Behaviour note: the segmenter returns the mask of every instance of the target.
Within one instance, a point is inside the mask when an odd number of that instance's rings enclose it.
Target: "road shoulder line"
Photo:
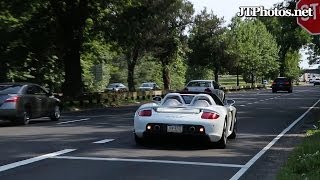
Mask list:
[[[96,144],[102,144],[114,141],[116,139],[105,139],[103,140],[98,141],[92,143]]]

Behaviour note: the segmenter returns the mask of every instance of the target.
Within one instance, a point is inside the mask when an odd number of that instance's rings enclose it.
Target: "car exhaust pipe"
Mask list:
[[[155,125],[154,128],[157,132],[158,131],[160,130],[160,126],[159,125]]]
[[[192,125],[189,129],[189,131],[194,132],[195,132],[195,127],[193,126]]]

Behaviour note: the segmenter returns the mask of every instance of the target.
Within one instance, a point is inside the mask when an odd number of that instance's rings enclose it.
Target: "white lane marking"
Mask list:
[[[104,139],[104,140],[93,142],[93,143],[97,144],[101,144],[111,142],[115,140],[116,139]]]
[[[116,158],[107,158],[89,157],[82,157],[64,156],[57,156],[52,158],[56,159],[60,159],[79,160],[85,160],[104,161],[108,161],[133,162],[152,163],[174,164],[189,165],[206,166],[225,167],[236,168],[240,168],[244,167],[243,165],[231,164],[210,163],[196,162],[179,161],[161,160],[140,159],[134,159]]]
[[[83,118],[85,119],[74,120],[68,121],[57,123],[57,125],[65,124],[77,122],[86,121],[91,119],[89,118]]]
[[[47,154],[32,158],[20,161],[5,165],[1,166],[0,167],[0,172],[1,172],[18,167],[29,164],[46,159],[55,157],[56,156],[68,153],[77,150],[75,149],[66,149],[64,150],[58,151],[53,153]]]
[[[238,106],[244,107],[246,105],[240,105]]]
[[[90,116],[86,115],[88,116],[76,116],[80,118],[82,117],[93,118],[105,117],[108,118],[117,118],[120,116],[118,115],[98,115]],[[133,116],[131,115],[126,115],[124,116],[129,116],[124,118],[129,118],[133,119]]]
[[[253,164],[265,153],[283,136],[293,127],[309,113],[320,101],[320,99],[311,107],[303,114],[297,119],[289,126],[285,129],[275,138],[266,146],[251,159],[229,180],[238,180]]]

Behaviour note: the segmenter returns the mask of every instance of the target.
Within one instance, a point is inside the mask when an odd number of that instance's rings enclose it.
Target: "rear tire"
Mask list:
[[[30,121],[30,116],[31,118],[30,114],[31,114],[29,110],[25,110],[23,113],[23,116],[17,120],[15,122],[19,125],[28,125]]]
[[[292,93],[292,89],[291,88],[288,92],[288,93]]]
[[[228,138],[231,139],[235,139],[237,134],[237,120],[235,117],[235,120],[233,130],[231,134],[230,134]]]
[[[143,146],[145,145],[145,140],[144,139],[139,137],[135,134],[134,137],[136,145]]]
[[[224,124],[222,135],[221,139],[216,143],[216,147],[220,149],[222,149],[226,148],[227,140],[227,132],[226,134],[227,128],[227,121],[225,121]]]
[[[273,89],[272,92],[272,93],[276,93],[277,91]]]
[[[50,117],[51,121],[58,121],[60,118],[61,114],[60,107],[57,105],[56,105],[53,112]]]

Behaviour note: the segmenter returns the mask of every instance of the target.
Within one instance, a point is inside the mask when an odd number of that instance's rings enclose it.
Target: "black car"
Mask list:
[[[59,120],[61,107],[60,100],[56,98],[50,93],[39,85],[30,83],[0,83],[0,119],[10,120],[19,124],[25,125],[29,123],[30,119],[34,118],[45,117],[50,117],[51,120],[55,121]]]
[[[292,93],[293,85],[291,79],[290,79],[286,77],[279,77],[275,79],[272,84],[272,92],[275,93],[278,91],[288,91],[288,93]]]

